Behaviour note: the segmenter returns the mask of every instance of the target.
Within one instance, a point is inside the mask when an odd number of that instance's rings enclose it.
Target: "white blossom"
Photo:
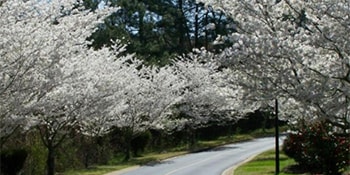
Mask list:
[[[90,94],[95,93],[99,77],[96,77],[95,67],[98,62],[106,64],[111,63],[115,55],[107,49],[96,51],[88,48],[89,43],[86,39],[94,31],[97,24],[101,22],[113,9],[105,9],[93,12],[80,9],[76,1],[63,0],[41,1],[32,1],[8,0],[0,6],[0,39],[0,100],[1,130],[10,132],[1,132],[1,138],[7,137],[16,128],[21,127],[28,130],[33,124],[50,133],[65,131],[69,127],[73,128],[80,113],[79,108],[87,103]],[[17,120],[9,120],[12,116],[16,116]]]
[[[235,43],[218,56],[223,64],[230,68],[235,72],[239,71],[243,81],[239,81],[245,90],[249,90],[245,96],[256,101],[270,101],[275,98],[279,98],[282,105],[281,110],[285,117],[291,120],[300,118],[307,119],[327,119],[347,129],[350,123],[345,121],[350,114],[350,101],[349,97],[350,87],[350,46],[349,42],[350,34],[349,22],[350,8],[348,1],[333,1],[329,0],[321,1],[314,0],[308,1],[301,1],[283,0],[279,1],[233,0],[200,0],[215,7],[221,7],[236,20],[238,31],[230,36]]]

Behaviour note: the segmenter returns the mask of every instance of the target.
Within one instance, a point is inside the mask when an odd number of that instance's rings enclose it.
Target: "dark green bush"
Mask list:
[[[151,141],[151,137],[152,137],[150,132],[149,131],[145,131],[147,132],[142,133],[133,139],[131,141],[131,146],[134,157],[135,156],[139,155],[137,154],[144,151],[147,146],[150,142]]]
[[[297,162],[306,169],[313,173],[323,173],[329,175],[334,175],[341,174],[350,164],[349,157],[350,159],[349,147],[350,149],[350,142],[348,137],[338,136],[332,131],[332,127],[323,122],[319,122],[305,127],[296,133],[290,134],[284,142],[283,149],[286,154]]]
[[[0,157],[0,166],[1,172],[0,174],[7,175],[15,175],[19,173],[23,167],[25,161],[28,155],[27,151],[24,149],[12,149],[14,150],[10,150],[2,151]]]

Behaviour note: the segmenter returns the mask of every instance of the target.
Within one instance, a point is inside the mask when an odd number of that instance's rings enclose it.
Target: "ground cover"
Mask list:
[[[274,150],[270,150],[268,151],[260,154],[254,158],[250,161],[240,166],[234,171],[234,175],[274,175],[275,173],[275,152]],[[278,175],[307,175],[302,173],[296,172],[297,170],[293,169],[294,172],[291,172],[292,171],[291,167],[295,167],[296,163],[294,160],[288,157],[282,152],[281,151],[280,158],[280,174]]]

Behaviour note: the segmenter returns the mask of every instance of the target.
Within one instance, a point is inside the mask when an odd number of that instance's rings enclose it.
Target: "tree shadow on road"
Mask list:
[[[209,151],[223,151],[227,150],[236,149],[239,147],[235,146],[221,146],[223,147],[218,147],[208,150]]]
[[[214,147],[201,149],[192,151],[189,153],[195,153],[208,152],[219,151],[223,151],[233,149],[239,148],[236,146],[221,146],[219,147]]]
[[[159,160],[155,160],[150,162],[149,162],[144,165],[145,166],[151,166],[152,167],[164,164],[171,164],[175,162],[171,160],[165,160],[161,161]]]

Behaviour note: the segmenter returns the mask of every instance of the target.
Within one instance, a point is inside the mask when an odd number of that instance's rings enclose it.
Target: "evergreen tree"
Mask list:
[[[228,40],[219,40],[222,42],[213,42],[221,35],[225,35],[235,31],[233,19],[226,17],[224,13],[209,7],[205,7],[203,3],[196,3],[195,0],[147,0],[143,1],[135,0],[108,0],[107,2],[103,1],[103,4],[107,4],[121,8],[110,16],[89,39],[94,40],[92,47],[99,48],[105,45],[111,45],[110,39],[122,39],[124,43],[128,43],[127,51],[130,53],[136,53],[138,57],[150,64],[163,65],[168,64],[171,59],[177,55],[181,55],[192,51],[193,48],[199,48],[204,47],[210,50],[219,50],[227,46]],[[84,0],[87,8],[94,9],[99,8],[100,0]]]

